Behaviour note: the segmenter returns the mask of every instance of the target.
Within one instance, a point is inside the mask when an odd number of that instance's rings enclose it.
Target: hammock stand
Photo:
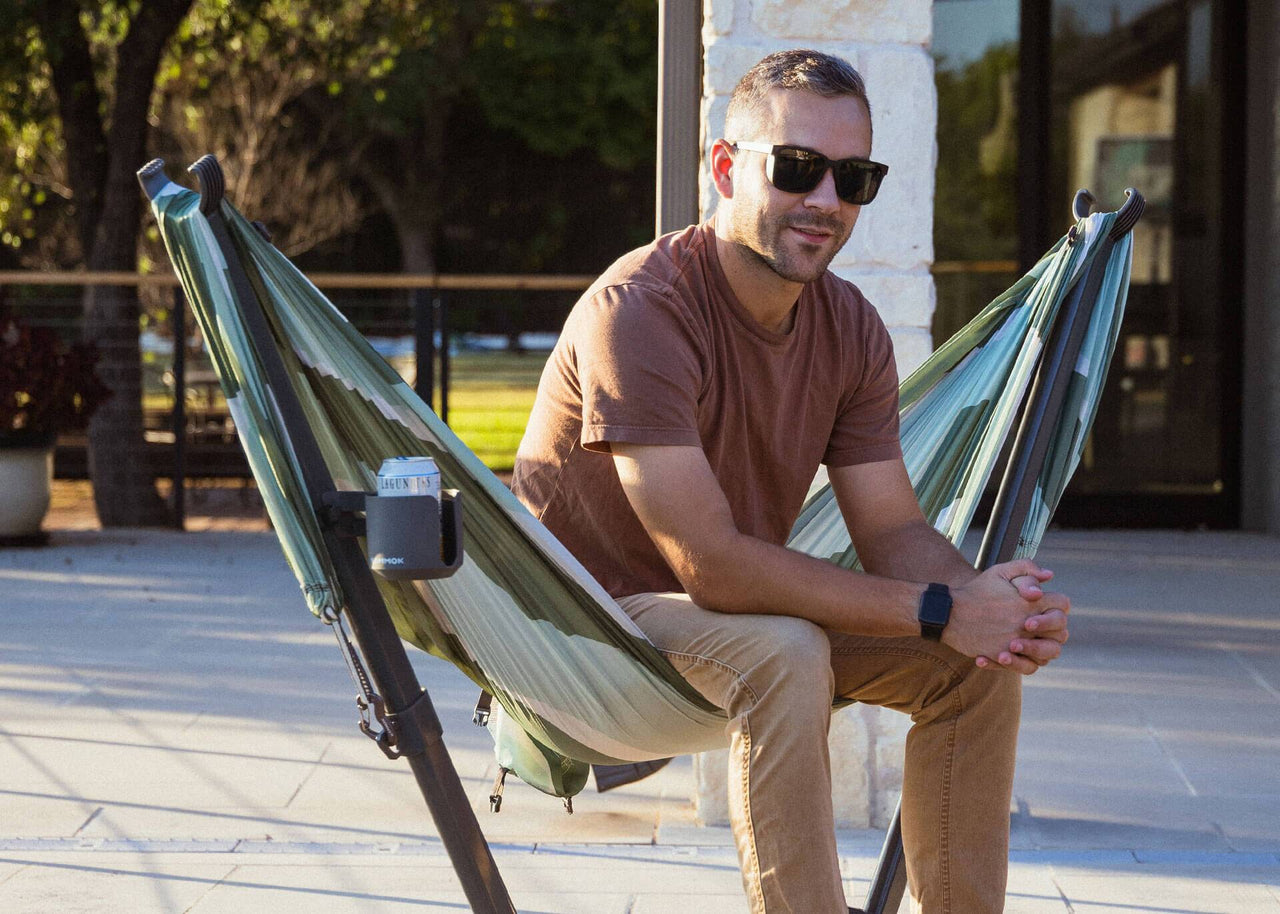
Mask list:
[[[266,374],[278,420],[294,456],[300,480],[320,522],[323,543],[344,594],[346,611],[360,654],[353,652],[338,612],[324,614],[324,621],[332,626],[360,690],[361,728],[389,758],[406,757],[472,910],[484,914],[516,914],[514,907],[442,738],[442,729],[429,696],[419,683],[357,539],[364,532],[336,486],[296,392],[221,211],[225,180],[215,158],[207,155],[188,169],[200,180],[200,206],[224,259],[227,278]],[[1047,432],[1064,406],[1073,367],[1082,346],[1112,246],[1132,229],[1143,211],[1142,196],[1132,189],[1086,274],[1078,280],[1059,313],[1032,387],[977,563],[982,568],[1010,559],[1018,546],[1018,531],[1032,504],[1037,477],[1050,447]],[[895,813],[864,908],[849,910],[861,914],[886,914],[897,910],[906,885],[899,816]],[[168,183],[159,159],[141,168],[137,177],[152,200]],[[1087,215],[1094,198],[1086,191],[1077,193],[1072,212],[1078,220]]]

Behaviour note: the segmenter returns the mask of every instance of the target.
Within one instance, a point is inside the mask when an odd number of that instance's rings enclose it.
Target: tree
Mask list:
[[[373,79],[352,82],[343,98],[348,144],[362,137],[365,151],[354,160],[356,170],[395,226],[404,272],[431,273],[439,268],[439,233],[453,211],[465,219],[484,196],[484,188],[457,180],[459,174],[486,170],[472,166],[498,156],[476,140],[516,139],[535,154],[565,158],[585,150],[610,167],[629,167],[652,158],[656,116],[656,3],[652,0],[500,0],[475,0],[469,3],[440,0],[418,6],[431,28],[400,31],[400,24],[390,22],[386,31],[400,49],[393,66]],[[489,130],[455,136],[453,128],[474,108]],[[500,188],[497,195],[509,198],[530,192],[523,186]]]
[[[265,201],[287,199],[289,191],[251,195],[252,188],[281,189],[280,173],[265,174],[270,167],[292,166],[297,187],[316,187],[316,182],[297,179],[299,165],[309,179],[321,172],[294,142],[288,155],[272,155],[273,147],[291,142],[284,106],[325,78],[336,60],[331,48],[360,49],[365,59],[386,47],[374,34],[345,27],[366,22],[368,5],[358,0],[311,0],[308,21],[284,2],[204,0],[180,34],[193,0],[155,0],[93,4],[80,0],[10,0],[0,5],[0,80],[16,102],[0,116],[0,142],[13,151],[18,168],[0,184],[0,236],[9,252],[24,244],[27,266],[64,266],[77,261],[91,270],[136,270],[142,203],[134,172],[148,159],[148,131],[159,65],[175,34],[184,45],[167,59],[163,81],[182,86],[195,101],[221,99],[203,117],[189,104],[174,104],[170,112],[186,116],[164,133],[226,152],[213,138],[218,132],[241,143],[229,158],[234,193],[244,192],[256,210],[271,212]],[[100,374],[114,394],[89,427],[89,465],[99,519],[106,526],[164,523],[167,512],[154,487],[143,438],[138,297],[132,286],[104,286],[85,289],[83,333],[101,348]],[[352,225],[351,208],[340,194],[323,194],[324,202],[339,200],[338,208],[313,206],[317,199],[291,199],[292,212],[313,213],[314,221],[299,227],[305,233],[326,222],[336,232]],[[269,60],[278,63],[282,78],[257,84],[248,77],[222,96],[219,87]],[[303,34],[331,40],[298,41]],[[299,226],[299,219],[281,219],[282,224]],[[45,257],[32,257],[43,246]]]
[[[572,241],[584,209],[602,218],[635,198],[635,182],[624,172],[652,159],[656,86],[656,3],[652,0],[317,0],[0,0],[0,87],[8,99],[0,114],[0,156],[17,164],[13,173],[0,173],[0,264],[109,270],[136,270],[143,203],[133,174],[155,148],[172,161],[214,151],[223,161],[233,201],[273,227],[283,248],[292,255],[354,228],[376,206],[394,226],[404,271],[436,272],[444,225],[485,232],[519,268],[542,269]],[[131,286],[86,289],[84,330],[103,350],[102,376],[115,395],[90,426],[90,467],[99,515],[105,526],[156,523],[165,519],[145,458],[142,425],[138,298]],[[483,170],[490,156],[515,179],[507,187]],[[512,241],[506,214],[519,214],[531,234]],[[617,251],[637,240],[628,234]]]
[[[385,4],[378,13],[384,33],[397,51],[390,66],[348,86],[341,97],[310,98],[313,114],[328,120],[337,111],[345,130],[344,141],[349,148],[359,145],[362,153],[353,160],[355,174],[365,183],[393,224],[400,244],[402,270],[412,273],[436,272],[436,246],[448,160],[460,151],[447,149],[446,126],[455,105],[476,76],[471,54],[479,33],[503,4],[490,0],[461,3],[451,0],[429,0],[413,4],[414,16],[397,15],[396,4]]]
[[[134,173],[146,159],[149,110],[159,61],[168,41],[187,12],[193,0],[156,0],[128,5],[18,0],[18,18],[33,25],[39,44],[31,49],[42,55],[55,94],[66,163],[66,178],[73,197],[76,234],[89,271],[135,270],[142,205]],[[89,428],[89,463],[98,515],[104,526],[162,524],[167,512],[155,489],[144,450],[138,334],[138,301],[134,288],[126,286],[90,286],[84,292],[84,335],[97,343],[103,356],[98,371],[113,395],[94,417]],[[94,32],[119,36],[117,43],[106,45],[107,61],[101,66],[94,56]]]
[[[271,227],[276,245],[292,257],[357,227],[369,211],[350,180],[351,163],[362,157],[365,141],[358,135],[347,145],[336,140],[337,109],[330,105],[319,114],[303,101],[308,97],[341,98],[343,85],[352,79],[376,78],[391,67],[398,50],[380,28],[388,3],[372,12],[366,4],[349,0],[198,0],[176,35],[160,73],[159,119],[162,144],[178,147],[184,162],[210,152],[218,157],[225,173],[227,195],[239,208]]]

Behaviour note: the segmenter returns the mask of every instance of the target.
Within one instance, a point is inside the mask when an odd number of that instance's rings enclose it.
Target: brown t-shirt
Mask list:
[[[617,260],[576,303],[543,373],[529,423],[516,457],[512,490],[613,596],[683,590],[629,505],[609,453],[610,442],[701,446],[728,500],[739,531],[774,544],[784,544],[819,465],[840,466],[898,458],[898,386],[890,338],[877,312],[853,285],[829,273],[803,287],[789,333],[774,332],[759,324],[734,296],[719,262],[711,223],[663,237]]]

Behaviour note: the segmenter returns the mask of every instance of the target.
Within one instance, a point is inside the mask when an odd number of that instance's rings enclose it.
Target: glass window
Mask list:
[[[1100,494],[1213,494],[1222,491],[1221,285],[1218,265],[1220,238],[1214,222],[1221,193],[1216,139],[1205,111],[1213,96],[1209,70],[1211,33],[1208,0],[1054,0],[1052,17],[1051,158],[1048,213],[1066,215],[1067,202],[1076,188],[1090,187],[1106,210],[1121,206],[1125,186],[1138,187],[1148,204],[1134,235],[1134,265],[1125,323],[1091,444],[1072,490]]]

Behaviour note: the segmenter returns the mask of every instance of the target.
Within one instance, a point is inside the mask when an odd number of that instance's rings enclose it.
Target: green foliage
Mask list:
[[[648,188],[656,128],[656,0],[250,0],[196,0],[161,58],[150,116],[153,150],[177,165],[209,150],[222,156],[232,194],[244,209],[269,222],[292,253],[352,229],[375,208],[389,213],[396,228],[415,223],[440,258],[445,238],[483,237],[484,251],[454,245],[457,263],[479,259],[493,268],[531,270],[594,267],[649,235]],[[0,0],[0,158],[15,165],[0,172],[0,247],[33,268],[68,268],[84,261],[75,226],[68,159],[45,51],[34,24],[37,0]],[[88,40],[103,127],[109,130],[117,49],[140,9],[141,0],[65,0],[78,3],[80,26]],[[143,239],[142,263],[164,260],[154,239]],[[581,238],[584,219],[594,224],[602,210],[604,231]],[[506,183],[486,176],[485,163],[506,175]],[[607,254],[587,253],[603,244]]]
[[[0,247],[12,253],[6,260],[15,260],[21,251],[34,249],[46,232],[54,232],[71,198],[60,160],[61,132],[43,48],[33,23],[23,14],[24,3],[0,2],[0,97],[6,101],[0,107],[0,161],[13,163],[0,171]],[[60,239],[49,238],[45,248],[57,248],[59,241],[70,243],[72,231]]]
[[[606,165],[622,169],[652,161],[656,121],[657,79],[657,10],[655,0],[561,0],[541,3],[503,2],[477,45],[476,64],[484,78],[476,81],[476,96],[490,124],[519,136],[532,150],[561,157],[584,147],[593,150]]]

